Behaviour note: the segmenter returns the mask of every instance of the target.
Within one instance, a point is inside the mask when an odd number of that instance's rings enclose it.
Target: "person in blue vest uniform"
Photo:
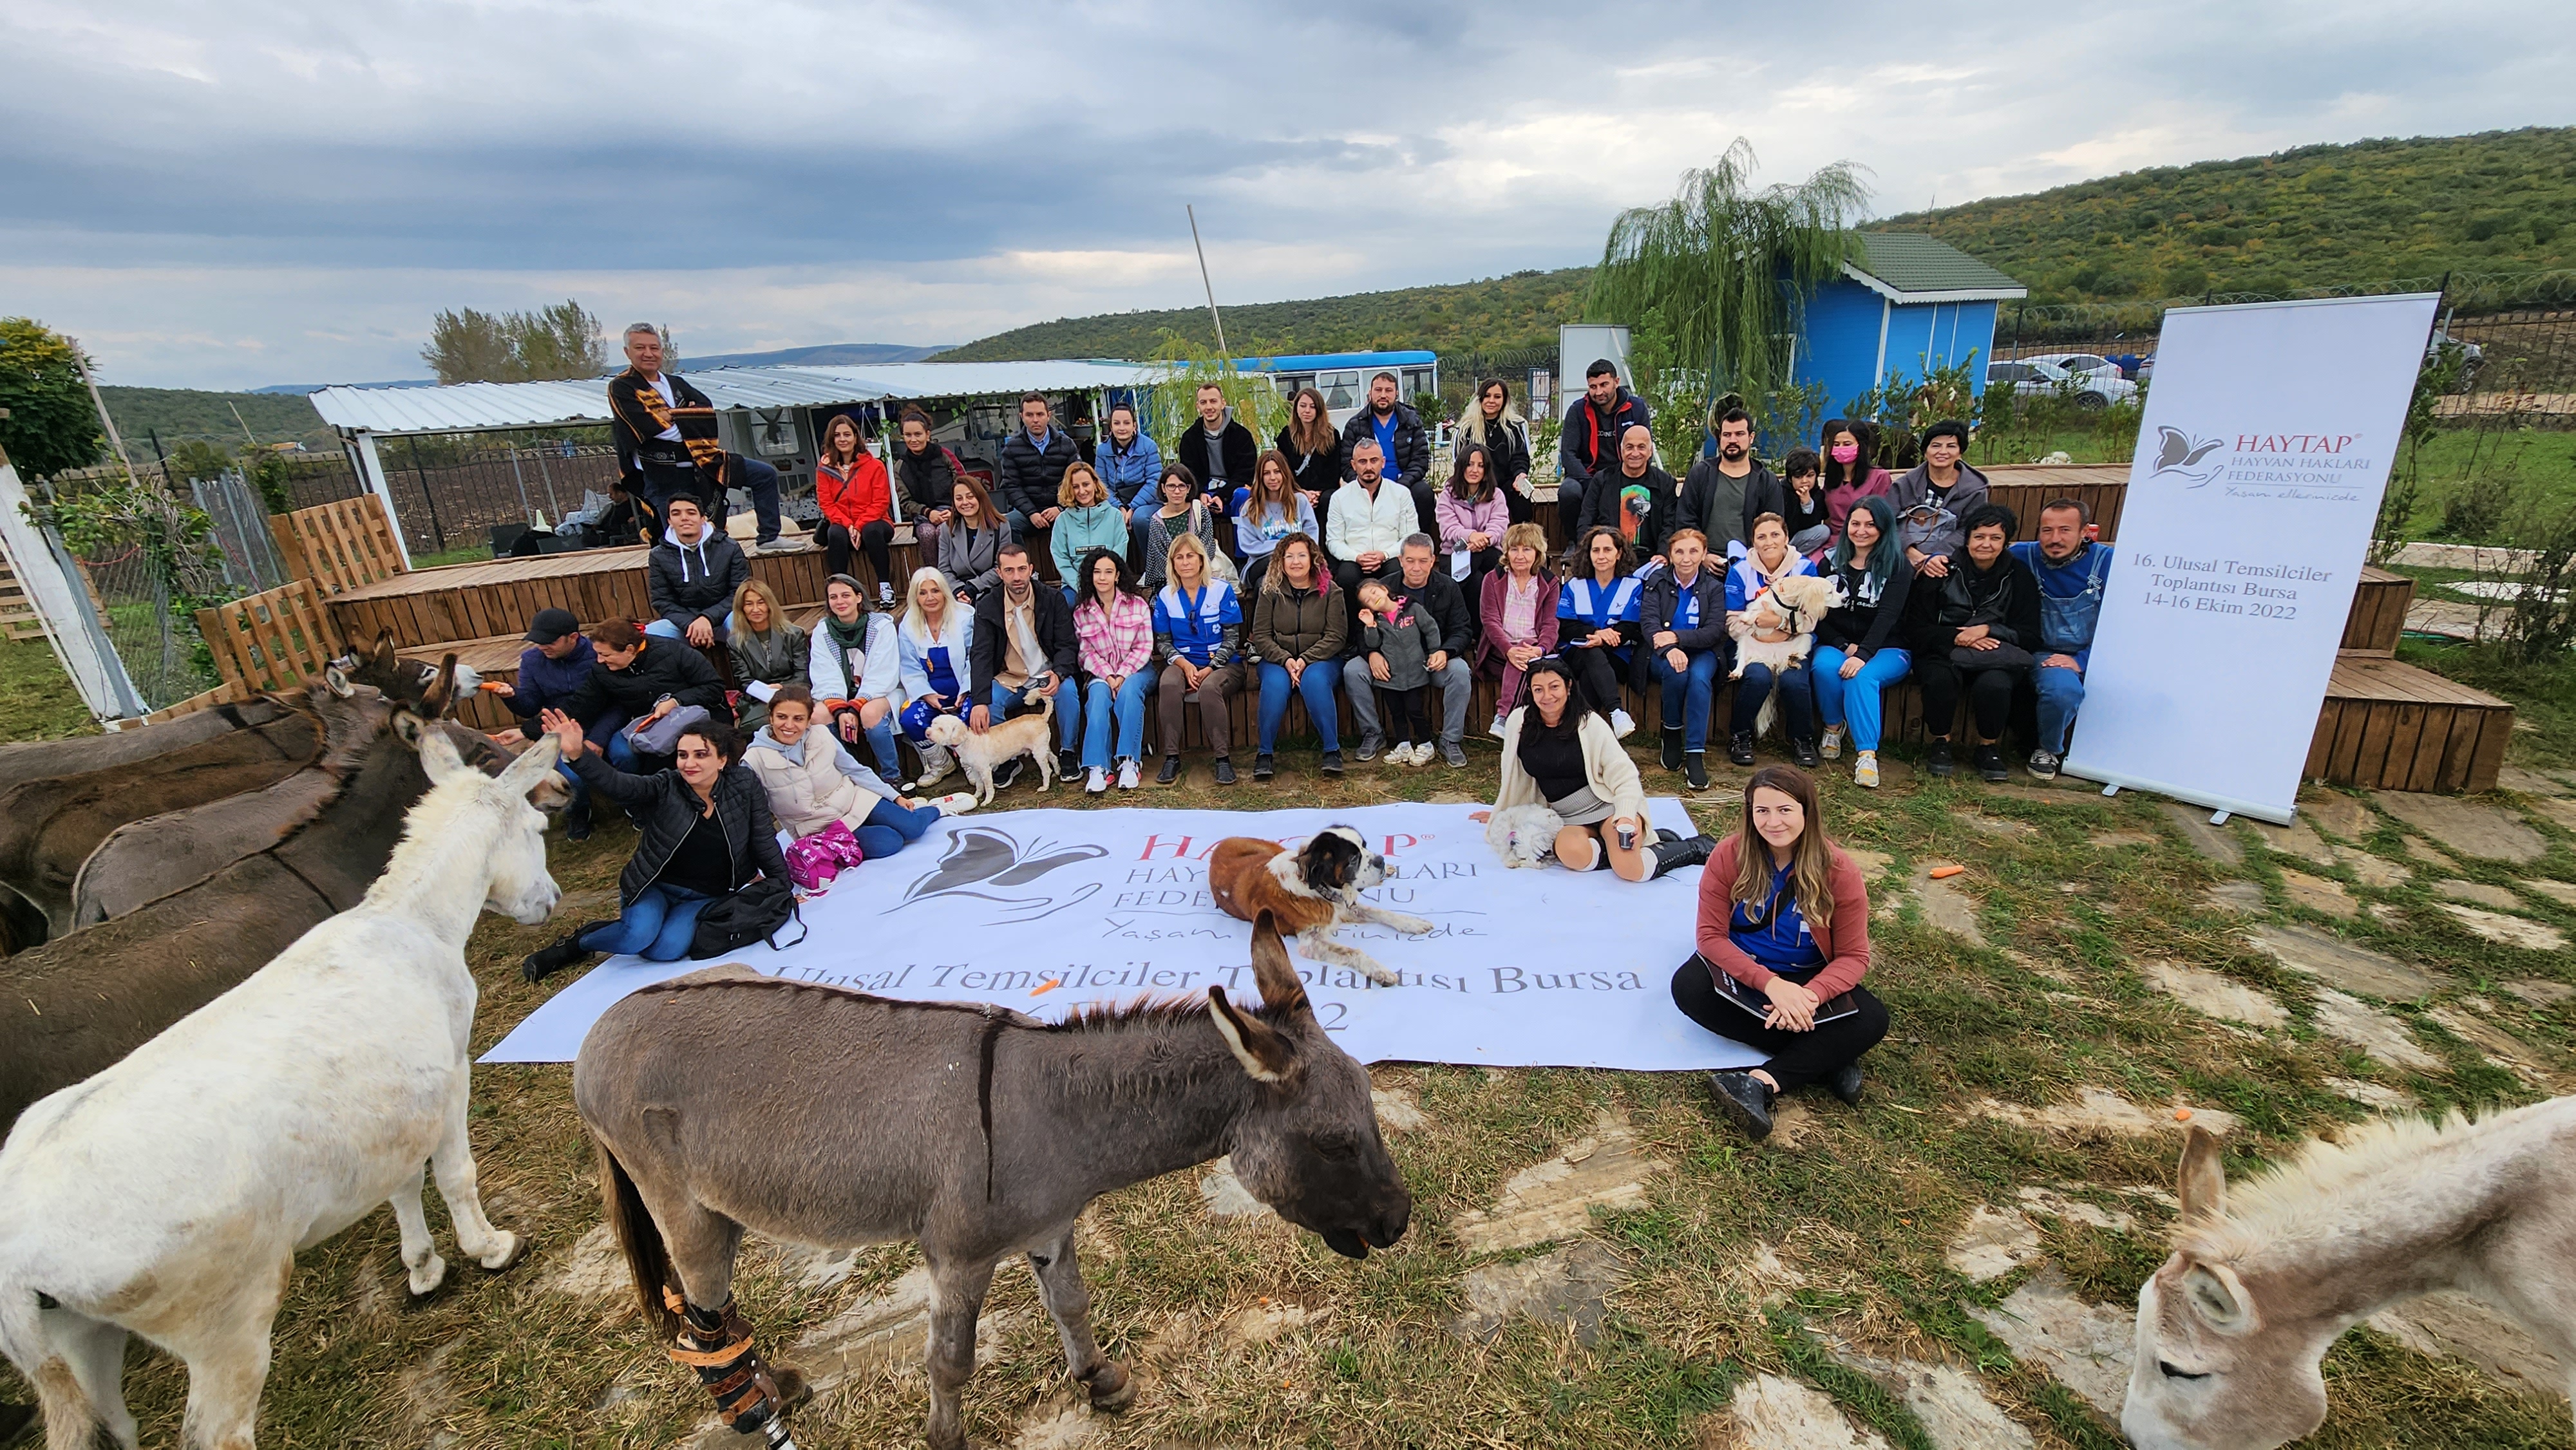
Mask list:
[[[2093,520],[2089,506],[2075,498],[2059,498],[2042,506],[2036,540],[2014,543],[2010,550],[2037,578],[2040,590],[2040,644],[2032,670],[2039,738],[2029,761],[2030,774],[2041,780],[2055,779],[2068,747],[2071,729],[2085,694],[2084,677],[2113,556],[2113,549],[2089,537]]]
[[[1157,783],[1172,784],[1178,777],[1187,703],[1197,702],[1203,736],[1212,756],[1215,783],[1232,786],[1238,777],[1230,759],[1230,699],[1242,686],[1241,656],[1245,621],[1240,595],[1231,583],[1214,576],[1212,554],[1198,534],[1184,533],[1171,539],[1165,561],[1166,584],[1153,597],[1152,627],[1159,661],[1157,729],[1162,756]]]
[[[1643,582],[1629,572],[1633,559],[1625,540],[1612,527],[1596,526],[1583,532],[1570,556],[1581,563],[1560,593],[1558,653],[1571,666],[1585,703],[1610,721],[1616,739],[1633,733],[1636,721],[1624,708],[1622,683],[1633,669],[1634,651],[1642,636],[1640,618]]]

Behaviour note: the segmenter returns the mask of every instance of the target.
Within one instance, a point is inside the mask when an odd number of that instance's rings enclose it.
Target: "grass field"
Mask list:
[[[1124,1417],[1076,1414],[1025,1266],[1005,1269],[987,1305],[991,1355],[966,1398],[976,1443],[1061,1446],[1726,1446],[1744,1443],[1729,1399],[1765,1375],[1809,1386],[1896,1446],[1935,1444],[1906,1402],[1832,1357],[1830,1343],[1957,1367],[2037,1445],[2108,1450],[2111,1424],[1976,1318],[2044,1274],[2085,1302],[2123,1310],[2161,1256],[2177,1102],[2238,1115],[2229,1164],[2236,1173],[2371,1114],[2329,1079],[2441,1109],[2533,1101],[2576,1072],[2576,1017],[2503,994],[2505,981],[2576,983],[2576,958],[2487,941],[2443,909],[2437,878],[2514,891],[2529,922],[2576,932],[2576,909],[2516,883],[2576,880],[2576,811],[2565,799],[2499,796],[2541,832],[2547,854],[2518,868],[2414,846],[2390,817],[2357,810],[2336,832],[2354,854],[2328,866],[2273,853],[2243,824],[2227,829],[2241,865],[2201,856],[2154,801],[2067,788],[1932,783],[1904,773],[1875,795],[1829,779],[1826,816],[1839,839],[1887,858],[1873,876],[1874,985],[1895,1015],[1858,1111],[1816,1094],[1770,1144],[1750,1147],[1715,1117],[1699,1076],[1384,1064],[1375,1081],[1423,1117],[1388,1141],[1417,1198],[1412,1232],[1395,1249],[1354,1265],[1282,1227],[1210,1217],[1194,1170],[1105,1198],[1086,1216],[1083,1247],[1104,1348],[1141,1371],[1142,1394]],[[600,1222],[591,1159],[570,1105],[565,1066],[480,1069],[472,1114],[486,1201],[495,1220],[536,1237],[531,1261],[501,1280],[460,1268],[444,1300],[406,1311],[391,1217],[381,1212],[301,1259],[277,1334],[263,1445],[655,1446],[694,1442],[707,1402],[648,1338],[612,1265],[577,1248]],[[1582,1232],[1613,1278],[1596,1339],[1517,1319],[1487,1343],[1452,1334],[1476,1276],[1547,1256],[1547,1245],[1476,1255],[1457,1231],[1519,1172],[1593,1133],[1605,1113],[1633,1132],[1644,1191]],[[2315,1446],[2562,1447],[2571,1445],[2566,1404],[2514,1393],[2459,1359],[2432,1359],[2375,1330],[2355,1329],[2327,1358],[2332,1413]],[[2433,973],[2431,998],[2387,1008],[2428,1066],[2399,1068],[2322,1030],[2316,984],[2248,946],[2237,932],[2254,920],[2318,927]],[[1217,792],[1199,765],[1177,786],[1126,798],[1146,805],[1327,805],[1493,791],[1494,753],[1481,739],[1465,772],[1360,766],[1334,783],[1292,752],[1272,789]],[[773,1348],[890,1288],[916,1258],[901,1246],[860,1250],[833,1283],[806,1257],[755,1247],[740,1293]],[[927,1392],[908,1350],[799,1412],[806,1446],[913,1444]],[[1971,1210],[2035,1187],[2061,1195],[2029,1213],[2038,1261],[1979,1284],[1944,1256]],[[552,991],[521,983],[515,961],[552,934],[486,916],[468,951],[483,991],[478,1052]],[[2287,1018],[2257,1029],[2201,1017],[2148,984],[2153,961],[2196,966],[2277,1000]],[[552,853],[568,922],[606,913],[634,835],[620,822]],[[2068,1104],[2091,1087],[2143,1106],[2149,1131],[2045,1130],[1976,1114],[1973,1103]],[[137,1351],[128,1380],[147,1443],[175,1444],[185,1389],[173,1363]],[[2471,997],[2501,1003],[2504,1030],[2481,1047],[2434,1020]],[[1694,812],[1712,832],[1731,828],[1733,770]],[[1688,913],[1691,892],[1668,882],[1638,891],[1638,910]],[[1945,859],[1971,868],[1933,894],[1918,872]],[[1079,794],[1019,789],[1008,804],[1083,805]],[[1651,791],[1680,788],[1640,751]]]
[[[0,742],[52,739],[92,732],[96,727],[45,640],[0,641]]]

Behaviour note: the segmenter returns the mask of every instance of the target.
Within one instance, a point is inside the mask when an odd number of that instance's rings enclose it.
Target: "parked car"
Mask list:
[[[2017,394],[2028,396],[2062,396],[2070,398],[2078,408],[2090,410],[2133,399],[2139,386],[2119,376],[2116,368],[2105,363],[2106,372],[2080,375],[2045,359],[2034,358],[1988,364],[1986,381],[1988,387],[2010,385]]]
[[[2435,361],[2445,347],[2457,348],[2461,356],[2461,372],[2453,391],[2465,394],[2472,390],[2476,375],[2483,363],[2483,349],[2476,343],[2454,338],[2441,328],[2436,328],[2430,335],[2426,352],[2427,363]]]
[[[2120,364],[2105,356],[2091,353],[2036,354],[2018,360],[2049,363],[2071,373],[2087,377],[2111,376],[2125,378],[2127,375]]]

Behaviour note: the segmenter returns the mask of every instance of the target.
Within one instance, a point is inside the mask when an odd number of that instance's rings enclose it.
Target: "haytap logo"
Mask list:
[[[1005,924],[1033,920],[1085,901],[1103,889],[1099,882],[1088,882],[1061,900],[1041,890],[1022,891],[1049,873],[1075,862],[1106,857],[1106,848],[1090,843],[1058,849],[1052,842],[1038,841],[1025,847],[1005,831],[982,825],[959,829],[951,838],[939,864],[914,881],[896,910],[925,900],[962,896],[990,901],[1002,909],[992,924]]]
[[[2202,439],[2165,425],[2158,425],[2159,442],[2152,477],[2170,476],[2184,480],[2189,487],[2200,488],[2223,472],[2227,465],[2225,461],[2207,463],[2203,461],[2223,446],[2222,439]]]

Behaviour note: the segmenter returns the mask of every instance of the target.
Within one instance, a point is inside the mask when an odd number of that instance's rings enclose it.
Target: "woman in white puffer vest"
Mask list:
[[[791,837],[801,839],[837,821],[848,827],[868,857],[891,856],[922,836],[942,815],[962,812],[975,802],[972,794],[953,795],[928,803],[904,796],[850,756],[829,730],[811,730],[813,697],[807,686],[792,684],[781,687],[771,701],[769,719],[744,752],[743,761],[762,781],[775,820]]]

